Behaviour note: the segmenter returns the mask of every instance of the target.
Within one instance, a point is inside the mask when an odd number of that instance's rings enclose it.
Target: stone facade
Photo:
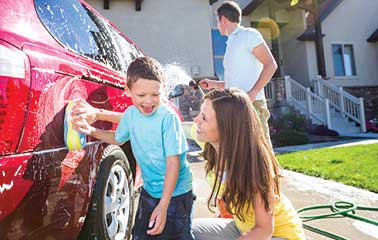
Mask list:
[[[279,105],[285,102],[286,102],[286,98],[285,83],[285,79],[283,78],[275,78],[271,80],[271,82],[273,85],[274,93],[274,97],[273,101],[275,105]]]
[[[378,86],[365,86],[367,87],[361,86],[363,87],[344,87],[343,89],[353,95],[357,97],[361,97],[364,99],[365,115],[367,120],[372,118],[374,117],[378,117]]]

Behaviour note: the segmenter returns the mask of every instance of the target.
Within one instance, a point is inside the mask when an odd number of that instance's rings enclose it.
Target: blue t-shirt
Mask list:
[[[161,105],[153,114],[147,116],[143,114],[134,106],[129,107],[124,113],[115,132],[115,140],[120,143],[130,140],[132,149],[135,157],[141,169],[144,188],[150,195],[156,198],[161,198],[164,186],[164,179],[166,171],[166,158],[169,156],[179,155],[180,163],[178,178],[174,191],[171,196],[177,196],[186,193],[192,189],[192,174],[190,170],[188,162],[186,160],[186,153],[188,147],[184,133],[179,119],[176,113],[164,105]]]

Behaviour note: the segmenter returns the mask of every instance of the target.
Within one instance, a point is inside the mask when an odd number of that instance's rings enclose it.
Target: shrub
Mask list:
[[[288,113],[281,116],[277,118],[272,117],[270,120],[270,125],[273,129],[273,132],[279,132],[283,130],[290,130],[288,129],[294,130],[299,132],[303,132],[306,131],[306,130],[308,123],[306,118],[301,115],[294,112],[290,113]]]
[[[366,125],[367,131],[370,131],[375,133],[378,132],[378,118],[373,118],[371,119],[367,121],[366,120]]]
[[[269,123],[271,139],[274,147],[284,146],[288,146],[306,144],[310,141],[306,134],[306,130],[308,125],[307,119],[303,116],[294,112],[291,112],[278,117],[272,116]]]
[[[328,129],[326,126],[322,125],[318,125],[310,129],[310,133],[315,135],[326,136],[339,136],[338,132],[333,130]]]
[[[288,129],[287,130],[283,130],[278,132],[271,136],[273,144],[275,147],[286,146],[298,145],[307,144],[309,141],[309,139],[305,133],[294,130]]]

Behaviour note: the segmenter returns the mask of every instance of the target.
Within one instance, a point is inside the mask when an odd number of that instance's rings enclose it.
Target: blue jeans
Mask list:
[[[158,235],[148,235],[147,233],[150,217],[153,211],[161,199],[154,198],[143,189],[142,190],[140,196],[137,213],[136,212],[135,221],[132,233],[133,237],[131,238],[134,240],[170,240],[193,240],[194,238],[191,231],[192,219],[191,215],[193,203],[193,193],[190,191],[184,194],[177,196],[171,198],[167,211],[166,225],[162,233]]]

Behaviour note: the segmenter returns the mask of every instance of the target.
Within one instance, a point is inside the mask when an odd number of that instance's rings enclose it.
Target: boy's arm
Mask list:
[[[168,156],[166,160],[167,164],[166,165],[166,173],[164,181],[164,187],[162,197],[159,203],[156,207],[151,215],[149,225],[149,227],[155,226],[152,229],[147,231],[147,234],[154,235],[160,234],[164,229],[166,222],[167,211],[171,198],[173,190],[174,191],[178,177],[179,167],[180,164],[179,155],[175,155],[173,156]]]
[[[97,129],[96,128],[91,126],[85,119],[78,117],[79,118],[74,118],[72,121],[73,127],[74,129],[87,135],[90,135],[95,138],[103,141],[109,144],[119,145],[122,143],[117,142],[115,139],[115,132],[113,131]]]
[[[115,139],[115,132],[113,131],[97,129],[95,129],[95,131],[90,134],[91,136],[95,138],[103,141],[109,144],[117,145],[121,145],[121,143],[117,142]]]
[[[73,102],[72,113],[73,117],[79,116],[84,119],[90,124],[94,123],[98,120],[106,121],[110,122],[117,123],[119,122],[121,118],[123,113],[115,112],[103,109],[96,108],[90,105],[89,103],[82,99],[74,99]]]
[[[108,121],[109,122],[115,123],[119,123],[120,120],[123,114],[124,113],[115,112],[103,109],[98,109],[98,111],[96,115],[96,120]]]

